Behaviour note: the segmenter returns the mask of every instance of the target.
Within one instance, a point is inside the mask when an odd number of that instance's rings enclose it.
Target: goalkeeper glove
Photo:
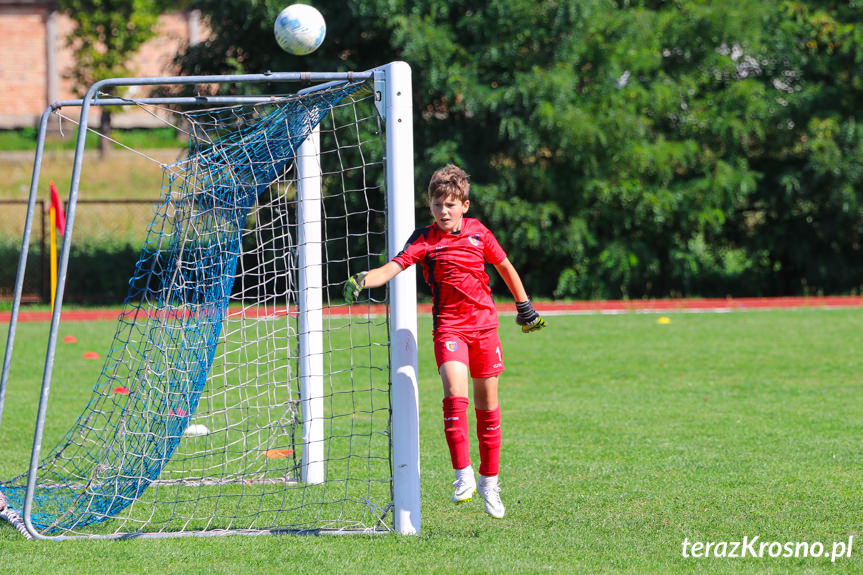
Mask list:
[[[365,279],[368,273],[364,271],[350,276],[343,286],[343,294],[344,300],[351,305],[358,297],[360,293],[365,286]]]
[[[539,315],[535,310],[529,298],[526,302],[516,302],[517,314],[515,321],[521,328],[523,333],[529,333],[533,331],[540,330],[548,325]]]

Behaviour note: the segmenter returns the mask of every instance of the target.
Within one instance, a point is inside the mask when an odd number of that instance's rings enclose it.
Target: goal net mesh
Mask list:
[[[368,82],[347,82],[306,94],[283,97],[266,103],[173,112],[190,134],[188,152],[175,164],[163,166],[163,186],[109,350],[89,401],[69,432],[39,463],[31,516],[34,527],[45,535],[92,536],[140,533],[372,530],[391,529],[390,400],[387,308],[385,295],[349,309],[341,300],[341,284],[350,272],[379,265],[387,250],[382,127]],[[322,193],[320,222],[323,288],[323,329],[324,480],[316,484],[304,483],[298,299],[299,295],[298,148],[319,125]],[[0,484],[10,508],[22,511],[28,479],[27,473]]]

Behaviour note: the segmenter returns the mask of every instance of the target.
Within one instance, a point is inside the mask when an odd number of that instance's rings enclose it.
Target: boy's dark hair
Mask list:
[[[434,172],[431,178],[428,188],[428,199],[430,203],[436,199],[445,199],[451,196],[463,202],[468,200],[470,187],[469,176],[464,170],[459,167],[452,164],[448,164]]]

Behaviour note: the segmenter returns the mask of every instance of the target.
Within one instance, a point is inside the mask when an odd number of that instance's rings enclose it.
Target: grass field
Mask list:
[[[178,138],[174,129],[115,130],[112,135],[117,141],[140,152],[134,153],[117,144],[108,158],[101,158],[97,149],[98,136],[89,132],[80,183],[80,199],[89,200],[124,199],[141,199],[152,200],[159,197],[162,181],[161,163],[170,164],[176,161],[187,148],[187,142]],[[0,173],[5,174],[0,186],[0,200],[27,200],[32,178],[36,141],[36,128],[30,130],[12,131],[0,131]],[[39,198],[47,200],[49,182],[54,181],[61,196],[65,201],[69,191],[77,130],[68,123],[64,123],[64,131],[60,134],[52,133],[47,137],[40,174]]]
[[[145,154],[153,160],[126,150],[116,150],[107,161],[100,161],[96,150],[88,150],[85,154],[85,161],[82,168],[79,197],[86,200],[123,199],[153,199],[159,197],[162,183],[162,171],[158,162],[169,164],[177,160],[182,150],[178,148],[145,150]],[[5,175],[0,187],[0,199],[27,200],[32,179],[34,156],[32,152],[0,153],[0,170]],[[39,199],[49,200],[49,182],[54,181],[62,199],[66,200],[69,190],[74,154],[68,150],[51,150],[45,152],[40,173]],[[122,174],[124,178],[118,178],[116,174]]]
[[[46,543],[26,542],[7,524],[0,524],[0,564],[12,573],[244,573],[309,572],[566,573],[573,572],[688,573],[859,573],[863,571],[863,365],[859,350],[863,309],[801,310],[669,315],[672,323],[662,326],[652,314],[553,316],[548,330],[525,337],[504,317],[501,332],[508,369],[502,380],[504,439],[501,474],[507,517],[499,522],[483,514],[480,502],[456,507],[449,503],[451,475],[441,422],[440,391],[430,350],[430,320],[420,318],[420,403],[423,509],[423,533],[418,536],[290,536]],[[23,472],[28,461],[47,323],[20,324],[15,359],[0,435],[0,478]],[[110,322],[64,323],[60,335],[75,335],[80,343],[60,346],[57,356],[67,385],[57,385],[52,401],[78,413],[102,364],[79,359],[85,350],[105,350],[116,326]],[[683,541],[736,542],[746,537],[765,542],[820,542],[827,547],[828,557],[756,558],[683,558]],[[829,559],[832,544],[855,538],[851,557]],[[50,448],[65,424],[58,422],[47,431],[45,445]]]

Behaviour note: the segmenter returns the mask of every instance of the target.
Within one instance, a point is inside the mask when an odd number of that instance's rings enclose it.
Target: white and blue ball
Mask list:
[[[287,52],[296,55],[306,55],[316,50],[322,43],[326,34],[326,23],[320,12],[312,6],[303,4],[293,4],[282,10],[276,19],[274,27],[275,38],[280,47]]]

